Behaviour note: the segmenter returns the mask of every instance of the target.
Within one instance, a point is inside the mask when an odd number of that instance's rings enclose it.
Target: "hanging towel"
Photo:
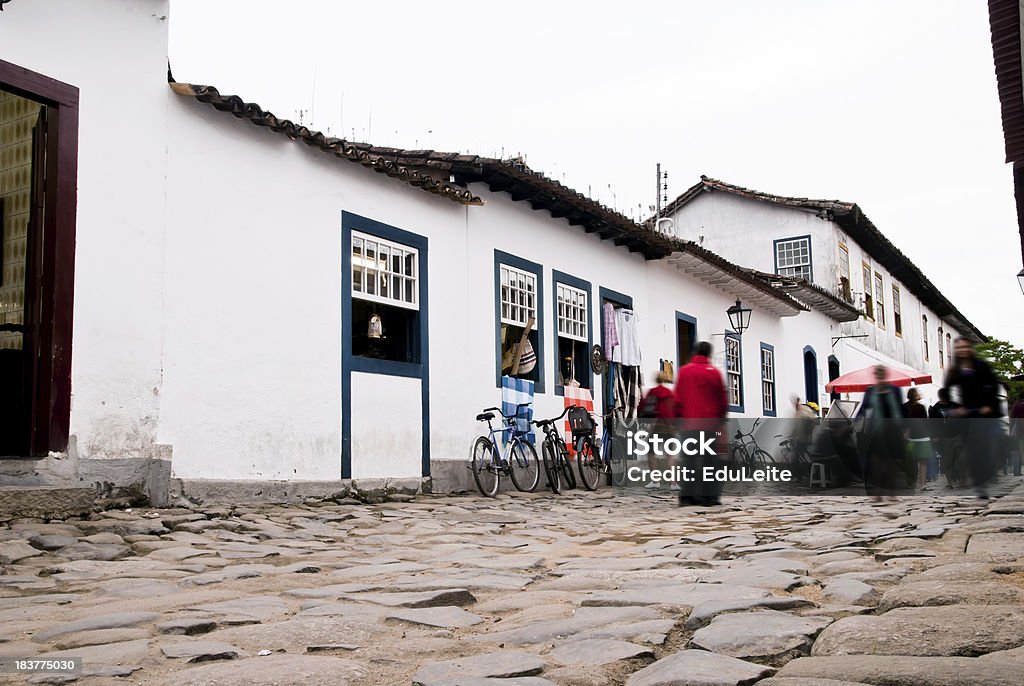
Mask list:
[[[603,314],[602,318],[603,326],[603,348],[606,361],[607,360],[611,362],[614,348],[619,345],[619,339],[617,329],[617,319],[616,310],[612,303],[606,301],[603,306]]]
[[[534,382],[529,380],[502,376],[502,412],[506,415],[510,415],[516,412],[518,404],[525,403],[531,403],[530,407],[521,408],[516,420],[517,434],[525,437],[531,444],[535,444],[535,434],[531,422],[533,416]],[[511,437],[510,432],[503,432],[503,439],[506,444]]]
[[[621,307],[616,314],[616,325],[619,344],[613,352],[613,360],[627,366],[640,366],[641,364],[638,329],[638,318],[635,311]]]

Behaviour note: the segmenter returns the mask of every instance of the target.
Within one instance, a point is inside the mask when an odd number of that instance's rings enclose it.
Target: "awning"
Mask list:
[[[829,382],[825,387],[826,392],[850,393],[863,392],[876,384],[875,375],[875,366],[870,366],[863,369],[847,373]],[[927,384],[932,382],[932,375],[914,371],[904,371],[892,368],[887,368],[886,382],[893,385],[903,387],[914,385]]]

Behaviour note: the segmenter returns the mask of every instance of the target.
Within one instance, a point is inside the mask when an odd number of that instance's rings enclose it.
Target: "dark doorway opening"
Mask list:
[[[0,457],[33,457],[67,449],[69,429],[71,378],[71,342],[74,274],[74,249],[77,167],[78,89],[0,60],[0,271]]]
[[[829,382],[833,381],[841,375],[841,369],[839,360],[834,355],[830,355],[828,359],[828,368]],[[832,392],[829,397],[833,400],[836,400],[840,398],[840,393],[836,392]]]
[[[677,370],[681,368],[688,362],[693,353],[693,350],[697,342],[696,337],[696,320],[684,314],[676,312],[677,354]]]
[[[813,349],[808,346],[804,350],[804,365],[805,387],[805,402],[810,402],[819,403],[818,384],[818,375],[816,359],[816,354]]]

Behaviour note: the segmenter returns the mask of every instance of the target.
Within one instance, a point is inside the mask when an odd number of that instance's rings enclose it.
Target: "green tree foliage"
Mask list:
[[[991,364],[996,375],[1009,382],[1011,398],[1018,397],[1024,392],[1024,381],[1009,381],[1011,377],[1024,374],[1024,351],[1008,342],[990,337],[988,342],[977,345],[976,350],[979,356],[985,359]]]

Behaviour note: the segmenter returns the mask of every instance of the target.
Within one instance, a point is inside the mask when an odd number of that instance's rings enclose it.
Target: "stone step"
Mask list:
[[[68,488],[41,486],[2,486],[0,490],[0,522],[23,518],[62,519],[72,516],[86,515],[91,512],[94,506],[96,494],[94,488]]]

